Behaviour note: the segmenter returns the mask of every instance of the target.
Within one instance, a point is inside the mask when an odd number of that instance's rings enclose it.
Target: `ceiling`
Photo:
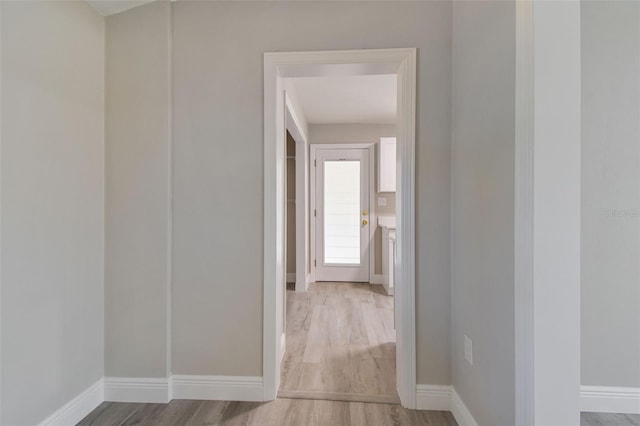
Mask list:
[[[393,75],[336,76],[310,77],[299,77],[290,79],[294,85],[297,99],[308,123],[313,124],[344,123],[395,123],[396,114],[397,77]]]
[[[100,15],[106,16],[122,12],[129,9],[151,2],[156,0],[86,0]]]

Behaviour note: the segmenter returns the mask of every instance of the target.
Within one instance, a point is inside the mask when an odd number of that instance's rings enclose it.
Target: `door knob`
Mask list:
[[[362,213],[363,216],[367,216],[368,215],[368,211],[366,210],[365,209]]]
[[[365,219],[362,220],[362,225],[367,225],[368,223],[369,222]]]

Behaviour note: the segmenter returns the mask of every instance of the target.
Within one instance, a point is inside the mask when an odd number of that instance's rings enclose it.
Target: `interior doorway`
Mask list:
[[[296,291],[291,281],[286,288],[285,351],[281,365],[281,380],[278,397],[351,401],[399,403],[396,388],[396,353],[393,298],[379,282],[372,284],[370,278],[374,276],[375,251],[374,236],[377,228],[375,199],[387,200],[396,188],[385,187],[385,193],[379,193],[374,181],[377,170],[375,159],[379,154],[381,135],[395,135],[395,115],[396,93],[386,93],[387,102],[392,105],[390,113],[383,121],[378,115],[370,115],[372,123],[345,124],[309,123],[310,159],[310,189],[312,281],[305,292]],[[318,108],[317,103],[325,102],[324,93],[308,97],[304,91],[288,91],[288,95],[297,98],[298,112],[309,121],[325,121],[324,116],[305,113]],[[355,102],[339,119],[346,122],[352,121],[356,110],[360,109],[358,116],[363,120],[362,107]],[[384,79],[368,80],[362,90],[377,92],[381,97],[386,97],[379,86]],[[344,84],[352,84],[354,79],[343,80],[333,78],[329,84],[338,85],[331,90],[341,91]],[[287,233],[287,258],[290,265],[292,235]],[[287,194],[292,192],[291,173],[287,173]],[[345,143],[351,139],[373,141],[369,143]],[[395,214],[395,205],[380,211]],[[287,231],[294,229],[288,213]],[[318,84],[323,79],[314,77],[314,83]],[[395,86],[395,78],[386,80]],[[296,88],[296,78],[290,88]]]
[[[394,304],[397,313],[395,357],[397,364],[395,381],[398,395],[403,405],[409,408],[415,408],[416,381],[415,372],[415,218],[414,201],[415,101],[416,49],[385,49],[379,50],[324,52],[265,53],[265,259],[264,350],[263,355],[264,363],[263,380],[266,400],[275,398],[280,382],[281,363],[285,339],[285,328],[284,317],[286,284],[285,258],[285,195],[284,186],[285,151],[283,141],[285,136],[284,79],[291,77],[339,75],[368,75],[395,74],[397,78],[397,175],[398,185],[395,202],[400,213],[397,219],[397,252],[395,264],[396,280]]]

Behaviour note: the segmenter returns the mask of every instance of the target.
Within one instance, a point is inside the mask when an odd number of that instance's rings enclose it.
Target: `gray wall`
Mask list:
[[[378,143],[381,137],[391,137],[396,135],[396,128],[395,124],[311,124],[309,127],[309,143],[314,144],[365,143]],[[376,197],[371,202],[370,207],[372,214],[390,216],[395,216],[395,192],[386,192],[384,193],[376,193]],[[374,235],[374,271],[377,275],[382,273],[382,228],[374,224],[376,228]],[[374,163],[373,178],[374,186],[374,191],[377,186],[378,160],[379,150],[376,144]],[[377,198],[385,198],[387,201],[387,206],[381,207],[377,207]]]
[[[170,84],[169,77],[170,3],[157,2],[108,17],[106,22],[106,200],[105,317],[105,372],[107,376],[126,377],[165,377],[168,372],[168,320],[167,315],[169,246],[169,151],[170,131],[169,120]]]
[[[640,124],[640,3],[634,1],[620,2],[587,1],[582,3],[582,252],[581,324],[582,338],[581,352],[582,384],[595,386],[640,387]]]
[[[280,51],[407,47],[419,47],[418,74],[417,173],[417,338],[419,383],[450,384],[450,308],[449,268],[450,141],[451,5],[450,1],[416,2],[183,2],[173,3],[174,164],[173,279],[173,372],[177,374],[262,375],[263,222],[263,52]]]
[[[103,324],[104,124],[104,19],[96,14],[86,2],[16,2],[4,1],[0,3],[1,13],[2,94],[1,99],[1,277],[2,417],[0,423],[7,425],[34,425],[40,422],[103,376]]]
[[[514,308],[514,201],[515,115],[515,2],[495,1],[491,2],[457,1],[453,5],[453,51],[454,73],[453,81],[452,266],[452,317],[453,385],[479,424],[502,426],[515,425]],[[473,340],[473,367],[464,359],[464,334]]]

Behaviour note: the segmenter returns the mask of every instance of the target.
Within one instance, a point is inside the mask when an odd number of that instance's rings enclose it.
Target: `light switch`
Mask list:
[[[387,205],[387,201],[386,197],[378,197],[377,200],[377,205],[380,206],[385,206]]]

